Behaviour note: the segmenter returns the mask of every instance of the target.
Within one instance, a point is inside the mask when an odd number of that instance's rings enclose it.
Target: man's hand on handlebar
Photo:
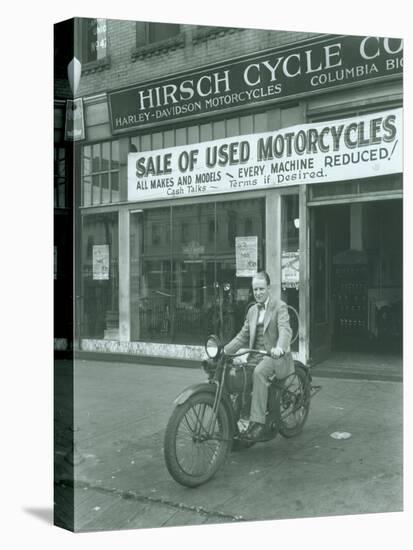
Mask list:
[[[275,347],[271,349],[271,357],[275,358],[273,359],[278,359],[282,357],[285,353],[282,348],[278,347]]]

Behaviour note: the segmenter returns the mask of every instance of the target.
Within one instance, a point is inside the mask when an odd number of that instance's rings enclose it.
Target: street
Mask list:
[[[302,435],[288,440],[280,436],[271,442],[258,444],[250,449],[231,453],[225,465],[209,483],[195,489],[183,488],[171,478],[164,464],[163,451],[164,431],[173,407],[173,399],[188,385],[207,380],[201,369],[140,365],[82,360],[76,362],[74,387],[75,473],[75,530],[82,531],[146,528],[166,526],[370,513],[402,511],[402,384],[395,382],[325,378],[315,378],[313,383],[322,385],[322,389],[313,399],[309,416]],[[67,456],[56,467],[60,490],[64,491]],[[333,432],[347,432],[352,435],[346,439],[331,438]],[[68,426],[61,426],[63,438]],[[66,367],[63,361],[56,369]]]

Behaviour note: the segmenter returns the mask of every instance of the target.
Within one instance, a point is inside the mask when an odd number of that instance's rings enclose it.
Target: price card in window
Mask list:
[[[299,251],[293,252],[287,252],[283,251],[282,256],[282,283],[283,287],[288,288],[296,288],[299,283]]]
[[[252,277],[257,273],[258,259],[258,236],[250,236],[248,237],[236,237],[235,241],[236,253],[236,277]]]

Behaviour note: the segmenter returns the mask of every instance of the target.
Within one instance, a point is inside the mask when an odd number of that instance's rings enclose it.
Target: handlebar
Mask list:
[[[254,353],[265,356],[271,357],[273,358],[271,354],[268,352],[261,350],[251,349],[247,349],[243,351],[238,353],[232,354],[225,354],[229,357],[239,357],[248,353]],[[285,353],[283,352],[281,356],[279,358],[283,357]]]

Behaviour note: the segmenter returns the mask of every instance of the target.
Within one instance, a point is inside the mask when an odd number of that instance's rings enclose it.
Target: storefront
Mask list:
[[[402,257],[402,42],[336,36],[257,54],[144,84],[83,98],[87,139],[79,147],[81,192],[79,248],[80,288],[78,310],[78,343],[82,351],[119,352],[147,356],[195,359],[202,357],[202,346],[207,334],[215,331],[227,342],[240,328],[252,297],[249,284],[254,271],[264,269],[270,273],[273,294],[287,301],[296,338],[292,346],[295,356],[306,363],[325,357],[332,349],[401,351]]]

